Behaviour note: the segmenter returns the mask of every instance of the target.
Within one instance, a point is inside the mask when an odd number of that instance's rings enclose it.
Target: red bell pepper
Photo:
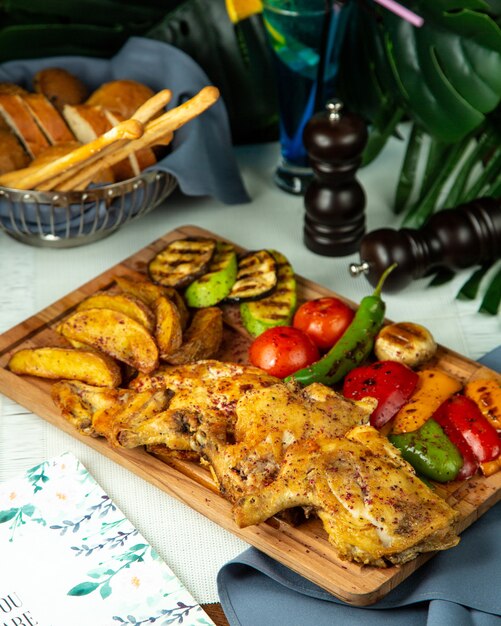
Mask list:
[[[408,367],[399,362],[387,360],[376,362],[367,366],[362,366],[354,369],[345,377],[343,387],[343,395],[348,398],[359,400],[369,396],[377,399],[378,403],[377,407],[372,414],[370,420],[371,425],[379,429],[391,419],[410,398],[416,387],[418,380],[418,375]]]
[[[466,480],[475,474],[479,467],[479,462],[474,454],[472,449],[449,415],[448,407],[449,405],[448,401],[445,401],[434,414],[432,419],[436,421],[442,428],[448,438],[457,448],[463,459],[463,464],[456,478],[458,480]]]
[[[496,430],[483,415],[475,402],[466,396],[454,395],[443,403],[433,417],[442,425],[441,420],[447,421],[450,429],[454,428],[468,444],[474,456],[479,463],[496,460],[501,455],[501,439]]]

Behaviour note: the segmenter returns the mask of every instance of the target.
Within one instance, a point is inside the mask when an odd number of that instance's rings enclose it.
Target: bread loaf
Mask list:
[[[66,104],[73,105],[83,103],[88,96],[88,90],[84,83],[77,77],[65,69],[56,67],[44,69],[35,74],[33,81],[33,87],[35,92],[45,95],[52,104],[61,112]]]
[[[88,143],[109,130],[116,125],[110,121],[104,110],[100,107],[86,104],[72,106],[67,104],[63,110],[63,114],[69,126],[77,139],[83,144]],[[136,173],[129,157],[115,164],[112,169],[115,180],[119,181],[134,177]]]
[[[75,140],[75,137],[68,127],[60,113],[43,94],[27,93],[23,98],[36,122],[44,134],[51,145],[70,142]]]
[[[20,169],[25,167],[30,163],[30,158],[15,135],[9,130],[0,130],[0,174],[2,174]]]
[[[8,82],[0,82],[0,94],[21,95],[27,95],[28,91],[22,87],[14,83]]]
[[[8,82],[0,82],[0,94],[6,94],[23,95],[28,93],[25,89],[18,85],[14,83]],[[0,130],[10,130],[9,126],[2,116],[0,116]]]
[[[6,123],[19,140],[29,155],[34,158],[42,152],[49,146],[49,142],[38,126],[28,106],[25,102],[22,96],[15,94],[0,94],[0,114]]]
[[[143,84],[136,81],[123,79],[112,81],[105,83],[92,93],[85,104],[102,107],[124,119],[132,117],[135,111],[150,98],[154,96],[154,92],[150,88]]]

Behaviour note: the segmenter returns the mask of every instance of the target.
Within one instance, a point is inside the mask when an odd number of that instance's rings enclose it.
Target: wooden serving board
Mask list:
[[[230,504],[220,496],[208,472],[197,464],[178,461],[175,466],[167,464],[142,449],[119,449],[110,447],[105,440],[82,436],[61,417],[50,396],[51,382],[39,378],[17,376],[5,369],[11,354],[21,348],[63,344],[63,339],[52,329],[84,299],[97,291],[111,288],[115,276],[144,273],[148,261],[171,240],[188,236],[219,236],[193,226],[183,226],[164,236],[0,336],[0,391],[18,403],[191,507],[234,534],[348,603],[360,606],[370,605],[383,597],[433,555],[423,555],[406,564],[385,569],[358,565],[339,559],[319,521],[314,518],[296,527],[275,518],[257,526],[241,529],[233,522]],[[438,490],[460,514],[459,531],[465,529],[501,499],[501,472],[489,477],[478,476],[466,482],[437,486]],[[439,347],[434,365],[465,382],[481,377],[498,378],[496,373],[452,351]],[[248,341],[244,335],[228,328],[224,350],[239,360],[244,360]],[[301,300],[334,294],[329,290],[298,276],[298,293]],[[355,308],[355,303],[338,296]]]

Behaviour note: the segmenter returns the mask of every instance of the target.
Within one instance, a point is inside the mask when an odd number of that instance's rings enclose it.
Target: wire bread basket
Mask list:
[[[144,171],[134,178],[117,183],[91,188],[82,192],[56,192],[24,191],[0,187],[0,229],[19,241],[37,247],[68,248],[91,243],[109,235],[125,224],[151,211],[170,195],[177,186],[177,180],[166,171]]]

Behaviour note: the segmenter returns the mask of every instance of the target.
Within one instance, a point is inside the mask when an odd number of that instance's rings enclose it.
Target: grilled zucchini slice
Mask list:
[[[208,271],[189,285],[184,294],[186,302],[190,307],[197,308],[211,307],[221,301],[227,296],[235,282],[237,275],[237,255],[234,248],[231,244],[220,241],[217,244],[217,249],[209,266]]]
[[[164,286],[173,287],[185,287],[207,271],[216,249],[216,241],[210,238],[192,237],[172,241],[151,260],[148,266],[148,273],[154,282]]]
[[[249,252],[239,259],[237,275],[236,280],[234,284],[226,298],[226,302],[242,302],[258,300],[271,294],[276,287],[277,283],[277,266],[275,258],[271,252],[265,249],[261,250]]]
[[[295,275],[292,267],[284,255],[277,251],[270,251],[276,260],[278,281],[275,289],[271,295],[258,301],[241,303],[240,308],[240,313],[243,325],[252,336],[256,337],[269,328],[276,326],[290,325],[297,305],[296,284]]]

